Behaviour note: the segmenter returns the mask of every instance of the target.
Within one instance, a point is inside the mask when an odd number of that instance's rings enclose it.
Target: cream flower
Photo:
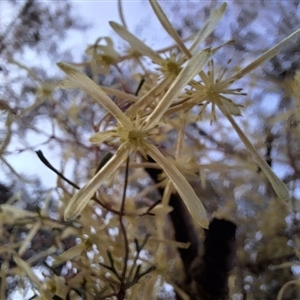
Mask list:
[[[149,132],[158,125],[161,119],[174,100],[186,85],[195,75],[199,73],[210,57],[210,50],[205,50],[192,57],[176,78],[165,95],[147,118],[142,122],[137,118],[128,118],[118,107],[101,89],[97,84],[75,68],[65,63],[59,63],[58,65],[67,75],[66,79],[61,83],[61,87],[66,88],[76,88],[84,91],[98,102],[102,106],[106,108],[110,114],[114,116],[118,123],[115,129],[94,135],[91,140],[95,142],[101,142],[105,140],[115,139],[119,140],[120,145],[117,151],[104,167],[70,200],[66,208],[64,216],[66,220],[73,219],[77,217],[87,204],[97,190],[105,180],[118,169],[132,151],[139,151],[144,155],[148,155],[154,159],[162,168],[167,175],[182,198],[196,224],[206,228],[208,225],[208,221],[204,207],[188,182],[175,166],[170,163],[155,146],[150,143],[147,139]]]
[[[219,106],[221,105],[225,106],[230,113],[237,116],[241,115],[240,108],[243,105],[236,104],[230,99],[224,95],[246,95],[243,93],[241,88],[231,89],[229,87],[230,84],[224,85],[223,82],[223,77],[227,69],[221,72],[216,72],[214,66],[213,60],[210,60],[208,66],[208,72],[201,71],[199,75],[201,79],[201,81],[194,80],[189,83],[192,89],[186,90],[185,94],[182,96],[183,100],[177,102],[169,112],[174,112],[177,110],[182,110],[182,108],[190,108],[194,106],[199,104],[204,105],[199,115],[200,117],[205,108],[210,104],[212,105],[212,120],[216,120],[215,110],[215,106]]]
[[[187,92],[187,99],[173,103],[173,107],[170,108],[166,114],[170,114],[179,111],[187,111],[195,105],[200,104],[205,101],[203,110],[210,102],[212,105],[212,114],[214,120],[215,118],[215,106],[217,106],[223,114],[229,121],[245,145],[247,149],[251,154],[253,158],[261,168],[270,182],[276,193],[279,198],[285,200],[289,200],[289,193],[287,188],[284,183],[280,180],[265,161],[260,155],[235,121],[231,115],[240,115],[240,105],[236,104],[230,99],[224,96],[225,94],[230,95],[242,95],[242,89],[230,89],[229,87],[232,83],[241,78],[259,66],[264,62],[272,58],[285,46],[300,33],[299,29],[270,49],[264,53],[258,58],[247,66],[239,71],[235,74],[227,79],[223,79],[224,72],[220,73],[216,78],[213,66],[213,60],[209,64],[209,73],[200,72],[201,82],[192,81],[190,85],[195,89]],[[210,33],[222,16],[227,4],[223,4],[219,10],[214,11],[209,21],[197,35],[192,44],[191,52],[195,51],[199,41],[203,41],[203,37]],[[189,54],[187,49],[181,45],[180,40],[177,34],[173,29],[171,25],[159,6],[156,0],[150,2],[158,18],[168,33],[172,36],[179,46],[183,53],[188,56]]]
[[[255,148],[233,118],[232,115],[240,115],[239,106],[223,94],[242,95],[241,89],[230,89],[229,87],[232,83],[241,78],[259,66],[267,60],[272,58],[279,52],[281,48],[289,44],[291,40],[300,34],[300,29],[299,29],[269,50],[264,53],[258,58],[247,66],[239,71],[235,74],[227,79],[223,79],[224,72],[215,80],[213,65],[212,61],[210,62],[209,71],[206,75],[203,70],[199,74],[203,82],[192,81],[190,85],[195,89],[187,92],[187,99],[177,103],[169,110],[169,113],[180,110],[189,109],[193,106],[204,101],[208,101],[204,107],[204,109],[209,102],[213,104],[213,118],[215,106],[217,106],[233,127],[251,155],[254,160],[262,170],[270,182],[274,190],[279,198],[286,201],[289,199],[289,193],[287,188],[283,182],[279,179],[266,162],[259,154]]]
[[[179,36],[161,9],[157,1],[149,1],[155,13],[162,25],[176,43],[176,46],[183,52],[176,55],[171,52],[169,56],[164,58],[132,34],[124,27],[114,22],[110,22],[111,26],[120,37],[129,43],[131,47],[139,53],[151,59],[156,64],[160,66],[155,68],[161,72],[159,78],[161,79],[160,83],[156,85],[138,102],[133,104],[128,113],[139,109],[142,110],[149,106],[152,101],[153,103],[153,97],[149,97],[160,92],[169,87],[172,82],[177,76],[181,70],[184,63],[194,55],[197,53],[199,44],[213,31],[218,22],[222,17],[226,8],[226,3],[222,4],[220,8],[213,10],[210,17],[199,32],[193,39],[190,49],[187,49]]]
[[[110,70],[110,66],[119,62],[120,60],[118,53],[114,50],[114,45],[112,40],[108,37],[104,37],[96,40],[95,44],[88,47],[86,51],[86,54],[92,57],[92,59],[90,63],[93,71],[93,73],[108,74]],[[100,40],[105,40],[106,44],[107,45],[104,45],[98,44],[102,41]]]

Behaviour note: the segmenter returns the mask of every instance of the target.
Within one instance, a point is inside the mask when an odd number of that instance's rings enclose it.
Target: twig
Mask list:
[[[265,159],[269,166],[272,167],[272,159],[271,155],[272,149],[272,144],[274,140],[274,137],[270,131],[267,134],[267,136],[265,142],[266,146],[266,150]]]
[[[79,190],[80,188],[79,186],[67,178],[60,172],[54,167],[52,166],[50,162],[46,159],[41,150],[37,150],[36,153],[42,162],[50,169],[60,177],[74,187]],[[119,215],[119,211],[112,208],[107,205],[101,201],[95,196],[94,195],[91,199],[107,210],[118,215]]]
[[[122,6],[121,0],[118,0],[118,10],[121,21],[122,21],[122,24],[126,29],[127,27],[124,16]]]
[[[71,185],[75,188],[79,190],[80,188],[79,186],[67,178],[60,172],[54,167],[52,166],[50,162],[46,159],[41,150],[37,150],[36,153],[42,162],[50,169],[60,177]],[[110,207],[110,206],[103,202],[95,196],[94,195],[91,199],[107,210],[117,215],[118,215],[122,214],[117,210]],[[154,215],[150,212],[158,203],[158,202],[154,204],[148,207],[148,208],[144,213],[138,214],[127,214],[124,210],[124,206],[123,209],[123,213],[122,211],[123,216],[126,215],[131,216],[135,216]],[[101,164],[98,166],[99,170],[105,165],[100,163]],[[103,158],[106,159],[106,156]]]
[[[117,299],[119,300],[123,300],[125,298],[126,282],[125,283],[126,276],[127,266],[129,254],[129,246],[127,234],[123,221],[124,212],[126,196],[126,192],[128,183],[129,163],[129,156],[126,161],[125,177],[124,184],[123,194],[122,199],[120,211],[119,215],[119,219],[121,231],[124,239],[124,244],[125,252],[123,262],[123,268],[121,276],[121,281],[119,291],[117,295]]]
[[[36,153],[41,161],[51,170],[64,180],[77,189],[80,189],[80,187],[73,182],[67,178],[60,172],[53,167],[45,157],[40,149]]]

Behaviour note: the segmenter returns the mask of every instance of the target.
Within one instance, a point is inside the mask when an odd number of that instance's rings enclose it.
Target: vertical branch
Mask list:
[[[202,299],[211,300],[224,300],[228,299],[228,288],[227,283],[229,271],[231,270],[233,264],[231,262],[234,251],[233,251],[235,240],[236,225],[230,221],[222,219],[218,219],[214,218],[210,224],[209,229],[205,231],[204,253],[201,259],[195,262],[191,272],[196,283],[197,293]]]
[[[123,221],[124,212],[126,196],[126,192],[128,183],[129,163],[129,155],[126,161],[125,176],[123,193],[120,211],[119,215],[119,219],[121,231],[124,239],[124,249],[125,251],[123,261],[123,266],[119,291],[117,295],[117,300],[121,300],[125,298],[125,289],[126,291],[125,283],[129,253],[129,246],[127,234]]]
[[[179,253],[184,266],[185,272],[186,282],[190,282],[190,272],[189,272],[191,264],[198,254],[199,241],[192,221],[190,215],[178,194],[172,193],[170,198],[169,205],[174,208],[169,214],[174,227],[175,239],[176,241],[185,243],[190,242],[190,247],[186,249],[178,248]],[[154,182],[158,183],[158,177],[162,171],[158,169],[152,168],[144,168]],[[163,196],[164,190],[163,188],[159,188],[158,190],[161,196]],[[149,163],[154,161],[148,156]]]
[[[274,140],[274,137],[270,131],[271,130],[268,130],[267,135],[265,142],[266,148],[265,159],[267,163],[271,168],[272,166],[272,156],[271,158],[272,150],[272,144]]]

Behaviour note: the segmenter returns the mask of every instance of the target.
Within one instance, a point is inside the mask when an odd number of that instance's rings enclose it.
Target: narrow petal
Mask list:
[[[156,0],[149,0],[150,3],[155,13],[161,24],[170,36],[174,39],[181,51],[185,54],[187,58],[191,58],[192,56],[190,52],[186,47],[182,41],[176,30],[173,27],[169,21],[167,17]]]
[[[152,61],[159,65],[161,64],[162,60],[162,59],[158,54],[128,31],[127,29],[120,25],[112,21],[110,22],[109,22],[111,26],[119,36],[130,44],[132,48],[146,56],[152,59]]]
[[[249,152],[250,152],[252,156],[258,164],[268,179],[277,195],[281,200],[288,201],[289,199],[289,194],[288,190],[286,186],[277,176],[272,170],[266,162],[259,154],[252,144],[248,139],[244,133],[237,124],[232,117],[229,112],[226,111],[226,108],[219,106],[219,108],[222,112],[227,118],[237,133]]]
[[[20,248],[19,247],[18,255],[22,256],[25,252],[26,250],[30,245],[31,240],[34,238],[41,227],[42,226],[41,222],[36,222],[38,223],[35,223],[29,232],[26,238],[23,242]]]
[[[109,131],[99,132],[98,132],[90,137],[89,140],[90,142],[99,144],[103,143],[103,142],[116,137],[116,134],[114,130],[107,130]]]
[[[134,103],[138,101],[140,97],[135,96],[113,88],[111,88],[104,86],[99,86],[106,94],[116,96],[123,99]]]
[[[102,90],[96,83],[84,74],[71,65],[66,63],[61,62],[57,64],[60,69],[66,73],[67,77],[60,86],[63,88],[70,88],[79,89],[85,92],[94,99],[118,120],[118,122],[122,124],[125,128],[130,128],[131,124],[130,120],[129,120],[119,108]]]
[[[168,109],[174,100],[180,93],[185,86],[190,82],[192,78],[196,76],[202,69],[207,62],[211,54],[209,49],[206,49],[197,54],[190,59],[185,67],[181,71],[178,75],[165,95],[150,115],[146,119],[144,125],[146,129],[150,128],[156,125],[161,119],[164,114]]]
[[[25,261],[19,257],[17,256],[13,256],[13,258],[15,262],[20,269],[25,272],[25,273],[28,277],[37,287],[41,287],[42,283],[41,282],[37,276],[32,270],[32,267]]]
[[[220,100],[230,114],[236,116],[241,116],[241,106],[240,106],[236,104],[230,99],[226,97],[223,96],[222,95]]]
[[[147,147],[147,154],[153,158],[161,167],[167,175],[174,185],[175,188],[184,202],[195,223],[199,225],[204,228],[208,228],[209,221],[208,220],[205,209],[199,198],[195,192],[185,178],[176,167],[168,161],[154,145],[148,144]]]
[[[129,116],[135,114],[137,110],[145,109],[148,105],[152,103],[155,98],[154,94],[155,95],[159,94],[168,84],[168,80],[165,78],[157,84],[153,86],[150,90],[137,101],[132,105],[129,108],[126,112],[126,115]]]
[[[62,254],[56,257],[53,258],[55,259],[53,265],[53,266],[57,266],[60,265],[77,257],[80,256],[83,251],[86,250],[86,246],[85,243],[81,243],[81,244],[76,245],[63,252]]]
[[[127,144],[122,144],[116,152],[112,157],[105,165],[83,188],[79,190],[79,192],[74,195],[69,202],[65,210],[64,217],[65,220],[70,220],[76,218],[86,206],[97,190],[106,179],[118,169],[120,165],[124,162],[128,155],[128,149]]]
[[[21,209],[9,204],[2,204],[1,207],[0,212],[1,220],[7,224],[14,224],[18,222],[25,222],[31,220],[35,220],[37,217],[37,213],[32,212]]]
[[[226,3],[223,3],[219,9],[213,9],[209,18],[204,25],[200,31],[199,31],[194,39],[190,48],[190,53],[194,54],[197,47],[200,44],[211,34],[223,16],[226,9],[227,5]]]
[[[223,83],[226,84],[232,82],[241,78],[248,73],[255,69],[267,60],[269,60],[279,53],[281,49],[289,44],[296,36],[300,34],[300,29],[299,29],[284,39],[276,45],[267,51],[263,54],[257,59],[228,79]]]

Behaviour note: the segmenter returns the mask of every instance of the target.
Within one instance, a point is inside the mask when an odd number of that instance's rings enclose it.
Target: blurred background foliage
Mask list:
[[[1,12],[0,31],[0,161],[2,182],[0,186],[1,220],[0,250],[1,270],[1,299],[15,299],[17,289],[25,299],[121,299],[122,295],[113,296],[122,280],[113,276],[121,270],[124,257],[123,236],[118,214],[113,214],[122,199],[124,172],[118,173],[101,188],[98,196],[104,207],[90,205],[83,212],[80,221],[68,223],[63,221],[62,214],[66,203],[77,190],[58,176],[56,186],[47,187],[37,178],[31,178],[11,162],[19,153],[36,151],[42,148],[45,154],[61,173],[80,186],[93,176],[105,153],[116,150],[110,145],[93,145],[87,140],[91,134],[108,126],[112,121],[99,106],[81,92],[68,93],[55,89],[61,75],[54,64],[59,61],[73,62],[71,52],[63,49],[69,30],[86,30],[93,17],[74,16],[72,8],[76,3],[63,1],[48,3],[31,0],[21,1],[6,1],[7,20],[4,8]],[[205,206],[210,216],[230,221],[237,226],[235,245],[232,249],[232,269],[228,278],[228,289],[222,299],[275,299],[283,285],[295,280],[283,293],[282,299],[300,299],[300,292],[297,286],[300,273],[299,260],[299,213],[300,136],[298,111],[300,94],[299,83],[299,38],[272,59],[235,84],[248,95],[236,97],[235,102],[243,106],[241,117],[235,118],[248,137],[275,172],[288,186],[291,198],[288,204],[278,202],[266,178],[252,160],[228,122],[217,112],[217,120],[211,123],[209,110],[203,112],[202,119],[187,126],[185,133],[188,147],[183,152],[191,159],[198,178],[192,177],[191,182]],[[204,233],[197,231],[184,217],[184,227],[197,235],[177,242],[191,242],[195,257],[189,263],[183,249],[187,246],[174,242],[178,228],[172,216],[166,217],[164,226],[156,223],[160,219],[146,213],[141,217],[126,217],[126,230],[128,234],[128,275],[131,279],[125,290],[129,299],[203,299],[220,299],[210,295],[203,296],[200,286],[194,288],[197,270],[203,266]],[[215,47],[234,39],[234,44],[224,46],[214,58],[215,68],[232,72],[241,68],[297,29],[300,23],[300,10],[298,1],[233,1],[229,3],[224,16],[202,47]],[[110,38],[98,39],[98,53],[91,51],[93,45],[87,45],[87,52],[82,54],[82,61],[75,64],[101,85],[134,95],[142,79],[144,80],[139,96],[148,91],[157,76],[149,66],[149,62],[126,46],[114,33]],[[161,1],[161,6],[183,40],[196,33],[210,16],[212,9],[221,5],[221,1],[182,1],[174,3]],[[162,197],[158,189],[153,188],[153,181],[144,170],[130,168],[125,211],[129,214],[141,214]],[[166,149],[172,147],[177,133],[175,123],[173,128],[165,130],[169,141],[159,141]],[[39,170],[47,170],[36,155],[30,161],[20,162],[30,168],[37,165]],[[129,104],[116,95],[110,95],[124,111]],[[138,36],[151,43],[152,36]],[[169,56],[170,52],[161,49],[161,56]],[[35,273],[29,275],[27,267],[31,266]],[[146,24],[136,24],[135,31]],[[172,53],[179,53],[175,46]]]

